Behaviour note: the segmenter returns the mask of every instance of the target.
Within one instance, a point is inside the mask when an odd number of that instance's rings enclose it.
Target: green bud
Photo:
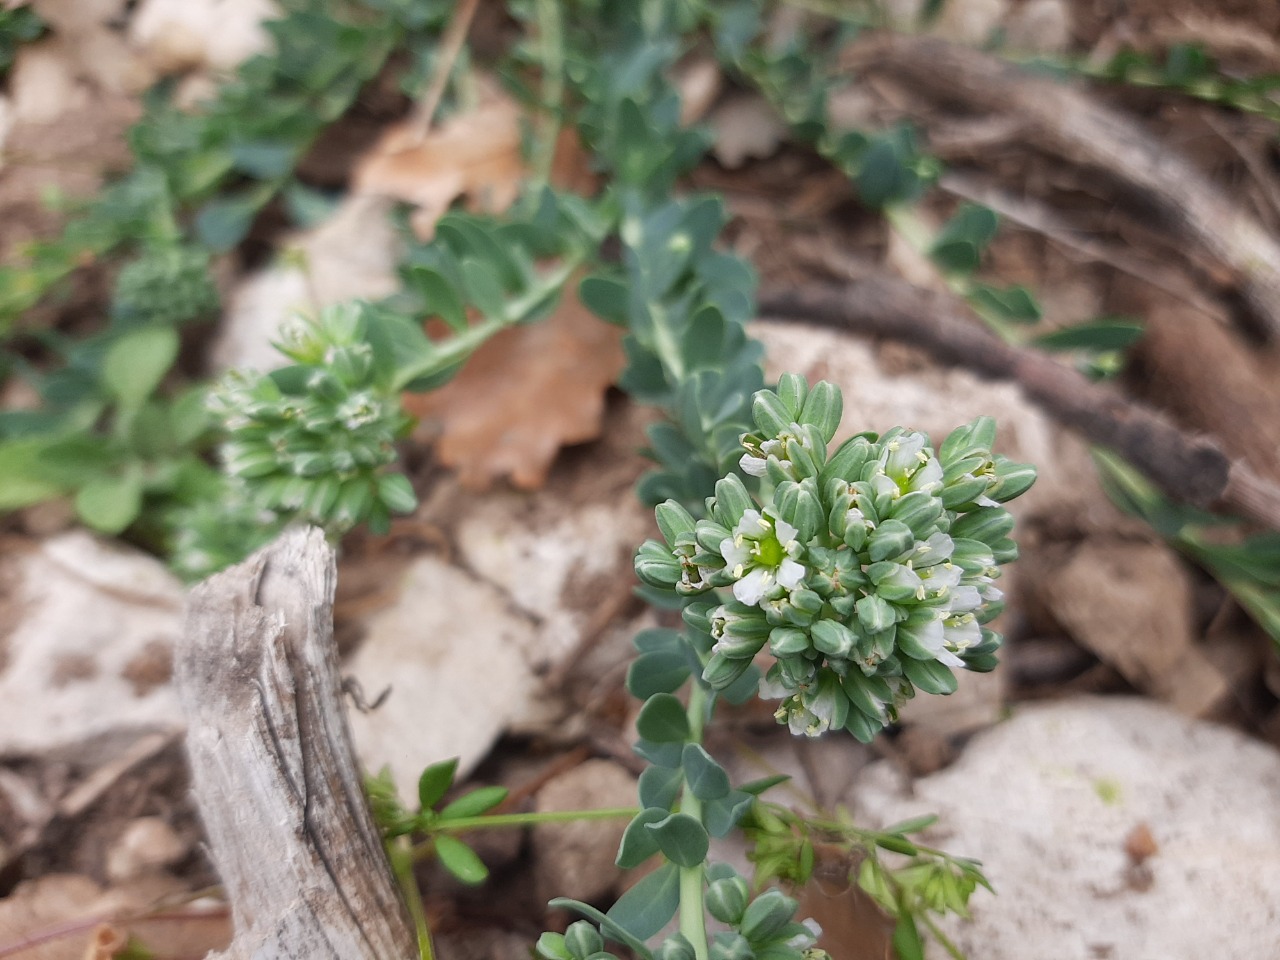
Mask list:
[[[634,560],[634,568],[641,581],[651,586],[662,588],[671,588],[681,580],[682,572],[681,564],[666,546],[654,540],[646,540],[640,547]]]
[[[696,960],[696,951],[690,942],[681,933],[677,933],[663,941],[655,953],[656,960]]]
[[[805,631],[794,627],[779,626],[772,629],[769,635],[770,652],[777,658],[802,654],[810,649],[810,640]]]
[[[810,424],[817,428],[825,444],[830,442],[839,426],[842,415],[842,396],[838,387],[828,381],[820,381],[812,387],[804,401],[798,419],[801,424]]]
[[[867,542],[868,554],[873,562],[877,561],[904,558],[915,546],[915,536],[908,525],[897,520],[890,519],[882,522],[870,535]]]
[[[727,657],[719,653],[713,653],[703,671],[702,676],[703,681],[709,684],[713,689],[722,690],[730,685],[745,673],[751,664],[751,659],[735,659]]]
[[[749,888],[745,880],[740,875],[714,881],[709,886],[706,893],[706,906],[709,913],[716,919],[730,925],[736,925],[741,921],[749,899]]]
[[[790,596],[791,605],[807,614],[816,614],[821,611],[823,604],[823,598],[814,591],[801,587],[793,591]]]
[[[586,921],[580,920],[570,925],[565,934],[565,945],[572,957],[577,958],[585,958],[604,950],[604,941],[600,934],[593,925]]]
[[[955,429],[944,441],[939,452],[939,459],[945,465],[953,461],[977,452],[988,453],[995,442],[996,426],[994,419],[988,416],[981,416],[970,422]]]
[[[682,536],[692,537],[695,530],[695,521],[691,514],[681,505],[674,500],[669,499],[655,507],[655,517],[660,530],[667,544],[674,547]]]
[[[721,542],[732,537],[732,530],[709,519],[701,519],[696,522],[695,529],[696,542],[701,548],[712,553],[718,554]]]
[[[774,392],[767,390],[760,390],[754,396],[752,402],[752,417],[763,435],[767,438],[773,438],[790,431],[792,425],[795,421],[796,411],[788,410],[782,399]]]
[[[716,643],[714,647],[716,653],[737,661],[745,660],[750,661],[763,647],[766,639],[769,635],[766,624],[766,631],[763,635],[755,636],[730,633],[727,628],[724,634]]]
[[[986,492],[990,481],[985,477],[976,477],[968,475],[962,475],[959,479],[945,484],[940,496],[943,504],[947,509],[955,510],[971,503]]]
[[[682,617],[685,623],[693,629],[702,633],[711,633],[711,612],[718,608],[719,604],[712,602],[694,602],[686,605],[682,611]]]
[[[1034,466],[1010,461],[1003,457],[997,457],[995,461],[995,473],[997,480],[986,492],[991,499],[1001,503],[1007,502],[1021,495],[1033,485],[1037,477],[1037,472]]]
[[[565,938],[562,934],[550,932],[544,932],[539,938],[535,946],[535,953],[542,960],[573,960],[565,943]]]
[[[332,348],[325,357],[326,365],[337,377],[341,382],[349,387],[359,387],[364,385],[372,369],[373,358],[371,349],[365,344],[354,344],[352,345]]]
[[[223,447],[223,463],[228,474],[247,479],[253,479],[265,476],[275,472],[279,466],[276,454],[271,449],[255,445],[248,445],[229,443]]]
[[[858,620],[868,633],[876,633],[889,629],[897,620],[896,611],[892,604],[877,594],[873,594],[859,600],[856,605]]]
[[[926,539],[933,530],[944,509],[942,501],[932,494],[918,491],[907,494],[891,505],[888,514],[890,518],[903,522],[910,528],[917,539]]]
[[[848,658],[854,649],[857,641],[856,635],[844,624],[828,619],[821,619],[814,623],[811,629],[813,645],[816,649],[830,657]]]
[[[811,449],[809,445],[793,439],[786,442],[784,446],[784,452],[794,468],[796,478],[801,479],[811,477],[815,478],[819,475],[823,461],[821,448]]]
[[[732,474],[717,481],[715,488],[715,499],[714,516],[719,523],[730,530],[736,526],[748,509],[755,509],[756,505],[740,479]]]
[[[1014,528],[1014,518],[1002,507],[987,507],[977,509],[962,516],[953,522],[950,534],[955,538],[970,539],[993,545],[997,541],[1006,537]]]
[[[331,402],[337,402],[345,399],[348,394],[348,390],[333,374],[326,370],[317,369],[308,376],[306,382],[307,392],[312,396]]]
[[[855,436],[841,444],[823,468],[820,479],[825,483],[833,479],[840,479],[851,482],[859,478],[861,472],[867,461],[874,456],[874,446],[863,436]]]
[[[878,678],[866,677],[855,671],[840,679],[841,686],[851,704],[859,711],[868,717],[882,721],[885,717],[884,700],[873,685],[877,682],[887,689],[887,685]]]
[[[743,915],[739,929],[743,937],[753,943],[761,944],[767,942],[790,922],[796,911],[798,903],[775,888],[764,892],[748,905]]]
[[[993,557],[996,563],[1000,565],[1011,563],[1017,559],[1018,555],[1018,549],[1017,545],[1013,540],[1006,537],[998,540],[991,544]]]
[[[344,525],[352,525],[361,521],[368,513],[374,498],[374,488],[367,478],[357,478],[344,482],[333,513],[333,519]]]
[[[800,484],[798,499],[792,523],[798,530],[798,538],[801,543],[808,543],[824,526],[824,514],[816,483],[812,478],[807,478]]]
[[[303,506],[303,512],[309,517],[322,524],[328,519],[333,509],[341,490],[341,482],[331,475],[316,479],[311,485],[311,489]]]
[[[807,382],[802,376],[792,373],[782,374],[775,392],[788,416],[788,424],[797,420],[799,413],[802,409],[808,392]]]
[[[717,937],[711,946],[709,954],[710,960],[756,960],[756,955],[750,944],[743,936],[733,933],[729,933]]]

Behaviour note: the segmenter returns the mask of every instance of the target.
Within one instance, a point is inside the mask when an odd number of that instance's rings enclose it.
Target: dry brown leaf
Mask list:
[[[502,331],[481,347],[447,386],[427,394],[406,396],[406,407],[417,416],[440,425],[437,454],[442,463],[457,470],[464,486],[483,490],[505,475],[520,489],[535,489],[543,485],[554,457],[562,446],[594,439],[600,435],[605,392],[623,369],[622,330],[596,318],[578,301],[575,282],[569,283],[559,308],[548,320]]]
[[[109,924],[103,923],[93,929],[83,955],[83,960],[113,960],[120,951],[127,945],[128,939],[127,935],[117,928]]]
[[[353,190],[393,198],[419,207],[411,220],[416,233],[425,239],[433,235],[435,223],[459,197],[466,197],[472,209],[499,214],[514,202],[528,172],[522,156],[521,110],[518,104],[494,85],[485,84],[478,107],[468,112],[451,117],[423,135],[418,122],[413,119],[391,127],[357,164],[352,176]],[[590,188],[591,179],[583,152],[571,130],[561,131],[550,177],[554,185],[582,190]]]

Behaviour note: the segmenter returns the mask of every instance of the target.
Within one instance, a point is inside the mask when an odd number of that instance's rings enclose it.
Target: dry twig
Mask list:
[[[992,379],[1014,381],[1056,421],[1081,433],[1090,441],[1109,448],[1137,466],[1171,498],[1205,509],[1225,509],[1280,531],[1280,487],[1256,474],[1247,464],[1231,460],[1210,438],[1187,436],[1156,413],[1090,381],[1039,351],[1010,345],[968,317],[966,308],[953,298],[925,293],[905,283],[882,276],[869,276],[842,286],[817,286],[762,297],[761,315],[807,322],[907,342],[919,346],[941,363],[963,367]]]
[[[1268,337],[1280,337],[1280,244],[1231,199],[1167,146],[1141,130],[1135,121],[1099,104],[1082,91],[1032,74],[979,52],[931,38],[886,35],[851,49],[849,65],[860,72],[883,71],[939,102],[980,114],[998,113],[1025,121],[1026,143],[1107,177],[1136,203],[1154,211],[1200,258],[1225,268],[1255,320]]]

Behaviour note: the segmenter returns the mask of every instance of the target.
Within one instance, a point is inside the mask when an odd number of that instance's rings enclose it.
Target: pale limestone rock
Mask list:
[[[41,753],[110,732],[136,730],[180,731],[184,726],[177,700],[168,680],[173,645],[181,630],[182,586],[155,558],[103,542],[80,530],[50,539],[29,554],[13,556],[5,562],[17,564],[16,625],[0,646],[0,697],[6,719],[0,726],[0,755]]]
[[[1275,799],[1280,793],[1280,753],[1233,730],[1186,718],[1149,701],[1126,698],[1084,698],[1072,701],[1020,708],[1011,720],[973,739],[955,766],[906,786],[890,764],[878,764],[867,771],[854,800],[859,821],[873,826],[932,811],[942,818],[925,839],[949,852],[980,859],[999,896],[979,892],[970,902],[975,922],[944,921],[944,929],[966,955],[992,960],[1052,957],[1061,960],[1204,960],[1253,960],[1274,955],[1277,939],[1276,903],[1280,901],[1280,825]],[[1126,848],[1145,827],[1155,843],[1140,866]],[[943,951],[931,947],[930,958],[943,958]]]

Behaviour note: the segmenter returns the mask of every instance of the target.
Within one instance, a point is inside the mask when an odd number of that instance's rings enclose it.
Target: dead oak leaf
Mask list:
[[[559,448],[600,436],[605,392],[623,369],[622,330],[596,318],[577,300],[576,283],[569,283],[558,309],[547,320],[504,330],[482,345],[449,384],[428,394],[406,396],[407,410],[440,429],[436,450],[440,462],[456,470],[463,485],[476,490],[486,489],[496,480],[507,475],[518,489],[536,489],[543,485]]]

